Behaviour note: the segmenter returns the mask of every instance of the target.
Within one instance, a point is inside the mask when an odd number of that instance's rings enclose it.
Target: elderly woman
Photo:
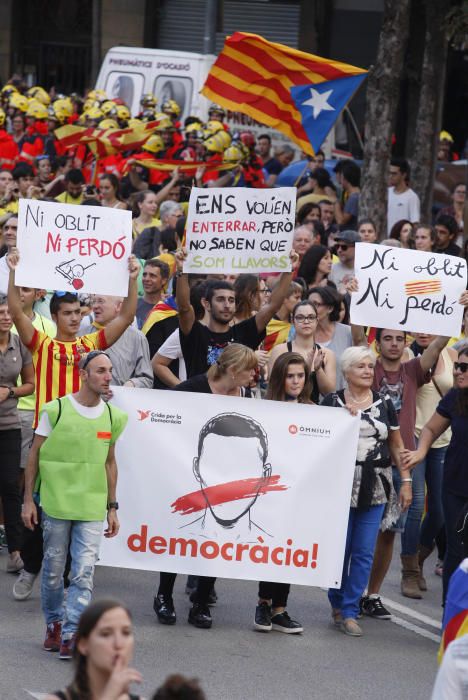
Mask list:
[[[164,240],[169,232],[175,236],[176,226],[178,219],[183,217],[184,213],[180,204],[169,199],[161,204],[159,213],[161,222],[161,228],[152,225],[142,231],[135,241],[133,248],[133,252],[138,258],[146,260],[156,257],[162,253],[166,247]]]
[[[332,608],[332,622],[346,634],[354,637],[362,636],[362,631],[356,620],[359,614],[360,600],[366,586],[372,565],[374,549],[380,525],[392,520],[396,503],[392,482],[392,462],[397,465],[401,475],[401,486],[398,505],[405,510],[411,502],[411,479],[400,465],[400,453],[403,449],[397,416],[390,397],[383,397],[371,389],[374,377],[375,357],[370,349],[360,346],[346,349],[341,356],[341,370],[347,382],[347,388],[326,396],[321,405],[346,408],[353,414],[360,412],[360,428],[351,500],[341,585],[341,589],[329,589],[328,595]]]

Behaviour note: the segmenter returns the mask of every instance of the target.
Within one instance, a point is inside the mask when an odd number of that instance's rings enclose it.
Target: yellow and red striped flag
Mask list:
[[[333,92],[333,82],[358,76],[363,79],[368,71],[347,64],[319,57],[279,44],[271,42],[256,34],[237,32],[226,39],[224,47],[211,69],[201,92],[204,96],[228,109],[245,113],[258,121],[282,132],[308,154],[314,154],[310,136],[312,124],[318,116],[329,113],[328,131],[333,124],[347,100],[351,98],[360,81],[350,81],[348,98],[341,97],[340,105],[327,102]],[[330,89],[323,95],[317,87],[299,99],[295,90],[301,88],[312,88],[325,82]],[[303,109],[302,104],[311,106]]]

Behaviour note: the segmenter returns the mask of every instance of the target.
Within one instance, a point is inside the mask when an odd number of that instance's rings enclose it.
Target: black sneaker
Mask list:
[[[195,603],[189,611],[188,622],[198,628],[205,629],[211,628],[212,624],[212,620],[210,611],[207,605],[198,603]]]
[[[208,597],[207,604],[208,606],[212,607],[216,606],[218,598],[217,594],[215,590],[214,585]],[[195,589],[190,593],[189,598],[190,602],[195,603],[197,602],[197,598],[196,589]]]
[[[372,594],[371,596],[365,596],[361,601],[361,608],[363,613],[368,616],[372,617],[376,619],[385,620],[389,620],[392,616],[390,612],[385,608],[381,601],[381,597],[376,594]]]
[[[297,634],[303,632],[303,627],[298,621],[291,619],[286,610],[282,613],[279,613],[271,617],[272,628],[273,630],[289,634]]]
[[[176,623],[176,615],[172,597],[168,597],[162,594],[158,594],[154,599],[153,608],[161,624],[172,625]]]
[[[254,627],[257,630],[263,632],[268,632],[272,630],[271,613],[271,609],[270,605],[266,602],[261,602],[256,608],[255,614]]]

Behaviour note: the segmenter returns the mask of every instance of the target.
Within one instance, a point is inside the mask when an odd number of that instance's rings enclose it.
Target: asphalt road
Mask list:
[[[441,579],[433,575],[434,559],[430,559],[427,567],[429,590],[423,601],[410,601],[399,594],[398,560],[396,554],[383,594],[394,614],[394,621],[361,620],[365,635],[361,638],[349,638],[329,625],[329,607],[325,592],[320,589],[297,586],[292,588],[288,610],[302,622],[305,629],[303,635],[261,634],[253,631],[252,623],[257,591],[255,582],[219,580],[217,586],[219,603],[212,611],[214,622],[212,630],[197,630],[186,622],[189,606],[184,590],[185,577],[180,576],[176,584],[175,601],[178,618],[177,626],[169,628],[159,625],[152,610],[152,601],[158,578],[157,573],[98,568],[95,580],[95,597],[117,596],[133,610],[136,635],[136,666],[144,676],[143,694],[147,699],[169,673],[179,672],[200,678],[209,700],[275,700],[280,699],[316,700],[392,698],[419,700],[429,700],[437,667],[436,660],[438,629],[441,615],[440,600]],[[40,606],[38,581],[31,599],[17,603],[10,592],[15,578],[5,573],[6,555],[4,551],[0,557],[0,700],[17,700],[33,697],[41,698],[43,693],[63,687],[73,673],[70,663],[42,650],[44,627]]]

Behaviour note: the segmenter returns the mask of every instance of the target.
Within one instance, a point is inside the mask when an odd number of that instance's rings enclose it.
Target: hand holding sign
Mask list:
[[[433,333],[436,327],[439,335],[459,336],[463,312],[461,304],[467,281],[467,265],[464,259],[441,254],[395,248],[387,246],[364,243],[356,243],[355,270],[358,291],[352,294],[351,305],[351,322],[355,324],[404,330],[423,333]]]

